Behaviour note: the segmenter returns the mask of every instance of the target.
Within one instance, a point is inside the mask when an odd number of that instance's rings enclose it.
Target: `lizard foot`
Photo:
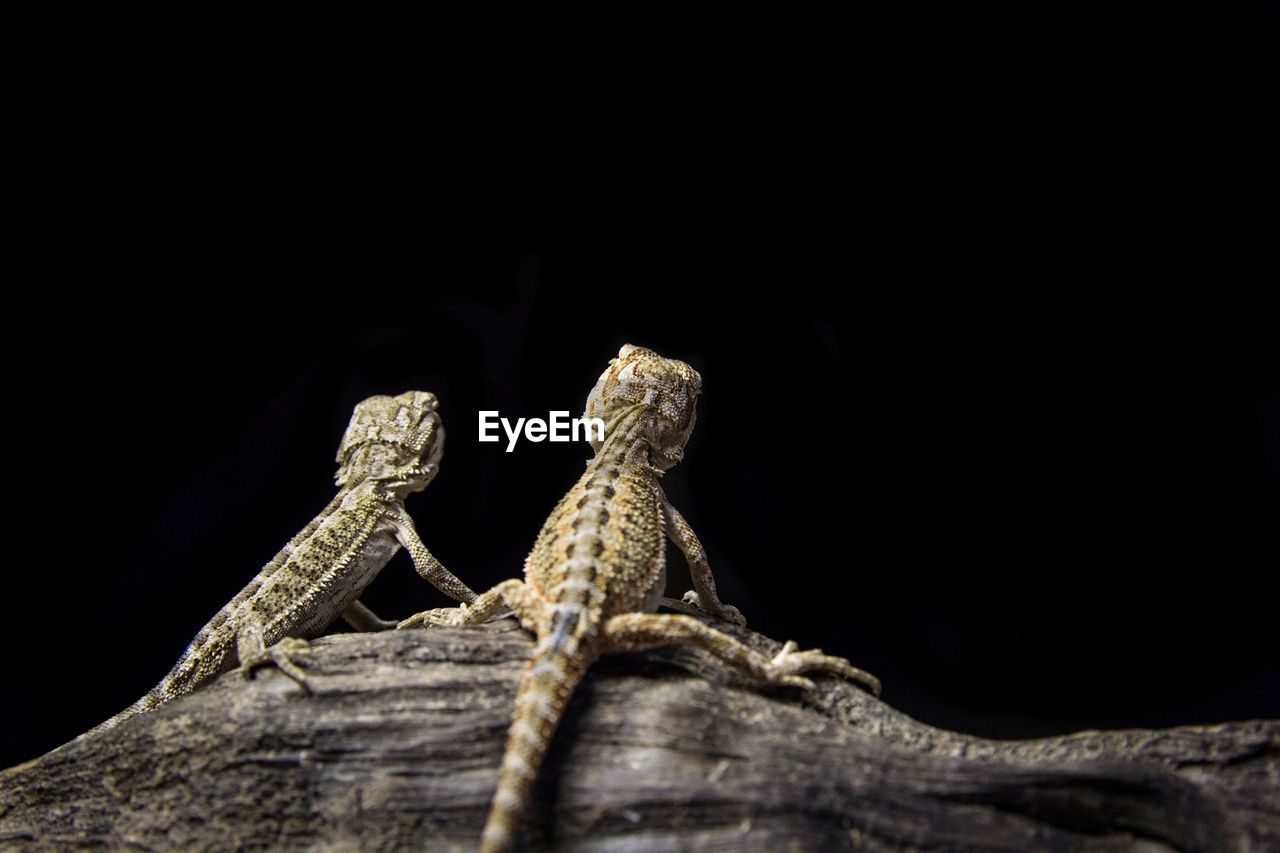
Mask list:
[[[693,605],[703,612],[720,618],[741,627],[746,627],[746,621],[744,616],[736,607],[720,603],[717,607],[708,607],[703,604],[699,595],[696,590],[690,590],[684,594],[682,601],[687,604]]]
[[[866,687],[873,695],[879,696],[881,688],[879,680],[872,675],[854,666],[847,659],[823,654],[820,649],[797,651],[795,641],[787,641],[770,663],[770,668],[778,673],[782,683],[793,684],[792,678],[804,683],[800,686],[813,687],[812,682],[798,675],[803,672],[818,671],[833,673]]]
[[[400,622],[397,627],[401,629],[419,627],[428,628],[434,626],[456,626],[468,624],[466,620],[467,613],[466,611],[467,605],[463,604],[458,607],[432,609],[415,614]]]
[[[299,638],[285,638],[271,647],[264,649],[261,654],[249,660],[242,661],[239,670],[244,678],[252,678],[254,670],[266,666],[273,665],[299,685],[307,693],[313,692],[306,674],[293,658],[309,654],[310,646],[307,641]]]

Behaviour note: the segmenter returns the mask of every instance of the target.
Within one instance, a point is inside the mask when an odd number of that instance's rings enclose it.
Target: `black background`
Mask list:
[[[337,219],[297,202],[229,217],[153,216],[144,229],[87,230],[52,250],[34,310],[9,316],[27,344],[14,345],[10,445],[20,517],[10,525],[9,586],[0,766],[40,754],[123,708],[162,676],[197,629],[332,496],[333,454],[354,404],[367,395],[425,388],[439,395],[448,438],[440,476],[407,504],[428,547],[477,591],[516,574],[546,514],[579,474],[590,450],[583,444],[478,444],[477,410],[494,409],[511,418],[580,411],[588,389],[622,342],[641,344],[690,362],[704,377],[697,430],[664,486],[705,543],[724,600],[741,607],[753,629],[843,655],[883,678],[886,701],[929,723],[1005,738],[1093,727],[1156,726],[1280,715],[1280,659],[1275,641],[1276,510],[1280,509],[1280,410],[1269,327],[1207,311],[1197,291],[1124,290],[1110,280],[1103,237],[1043,240],[1036,227],[1003,220],[1000,234],[888,209],[876,221],[780,239],[776,230],[686,228],[660,239],[597,233],[509,252],[456,243],[392,217],[372,221],[349,211]],[[448,603],[419,579],[401,552],[364,597],[388,618]],[[686,568],[670,547],[670,595],[688,589]]]

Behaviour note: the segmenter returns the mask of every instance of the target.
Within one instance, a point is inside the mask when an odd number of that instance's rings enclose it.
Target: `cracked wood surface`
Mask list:
[[[909,718],[855,687],[818,674],[816,692],[760,689],[696,650],[670,649],[602,659],[572,701],[521,828],[518,848],[596,851],[923,849],[1010,850],[1280,850],[1280,720],[1150,731],[1089,732],[1027,741],[993,741],[936,729]],[[339,635],[317,640],[308,664],[316,692],[309,697],[281,673],[267,669],[248,682],[233,673],[188,696],[80,743],[0,773],[0,848],[23,849],[101,846],[144,849],[472,849],[477,845],[496,777],[517,683],[533,642],[508,619],[480,627]],[[718,628],[771,655],[778,643],[717,621]]]

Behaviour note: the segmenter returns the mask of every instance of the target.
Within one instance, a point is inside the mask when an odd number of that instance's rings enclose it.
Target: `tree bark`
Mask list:
[[[815,692],[761,688],[693,649],[668,649],[606,658],[595,665],[571,704],[521,826],[521,849],[616,851],[661,850],[1273,850],[1280,849],[1280,720],[1153,731],[1088,732],[1028,741],[993,741],[945,731],[912,720],[853,686],[821,675]],[[494,785],[516,686],[533,643],[510,619],[477,628],[342,634],[315,641],[308,664],[315,691],[310,695],[275,670],[261,670],[252,681],[233,673],[198,692],[109,731],[0,773],[0,847],[22,849],[98,846],[149,849],[474,849]],[[768,654],[778,649],[771,639],[715,623]]]

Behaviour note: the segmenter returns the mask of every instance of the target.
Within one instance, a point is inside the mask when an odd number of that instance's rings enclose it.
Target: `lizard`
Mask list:
[[[194,691],[237,665],[246,678],[263,665],[274,665],[310,693],[307,677],[294,658],[309,651],[306,638],[318,636],[339,614],[354,628],[361,631],[392,629],[398,623],[381,619],[357,599],[402,545],[408,550],[419,574],[451,598],[463,602],[474,601],[477,594],[450,572],[426,549],[404,504],[407,495],[423,490],[436,475],[445,440],[436,395],[412,390],[395,397],[373,396],[358,403],[338,448],[337,495],[308,525],[288,542],[262,570],[201,629],[166,676],[134,704],[77,738],[81,740]]]
[[[585,414],[605,420],[605,438],[591,441],[594,454],[583,475],[549,515],[526,561],[524,579],[506,580],[460,607],[429,610],[404,620],[400,627],[476,625],[510,607],[523,627],[536,635],[534,650],[522,676],[480,849],[486,853],[508,850],[535,779],[569,699],[591,664],[602,654],[640,651],[668,645],[694,646],[768,684],[813,688],[802,672],[827,670],[858,682],[879,694],[879,681],[842,658],[824,655],[820,650],[798,651],[790,641],[772,659],[690,615],[655,614],[665,586],[665,534],[682,550],[690,564],[697,589],[685,600],[739,625],[744,621],[738,610],[718,601],[704,551],[690,526],[665,497],[658,478],[680,461],[695,422],[702,377],[687,364],[634,345],[623,345],[588,396]]]

